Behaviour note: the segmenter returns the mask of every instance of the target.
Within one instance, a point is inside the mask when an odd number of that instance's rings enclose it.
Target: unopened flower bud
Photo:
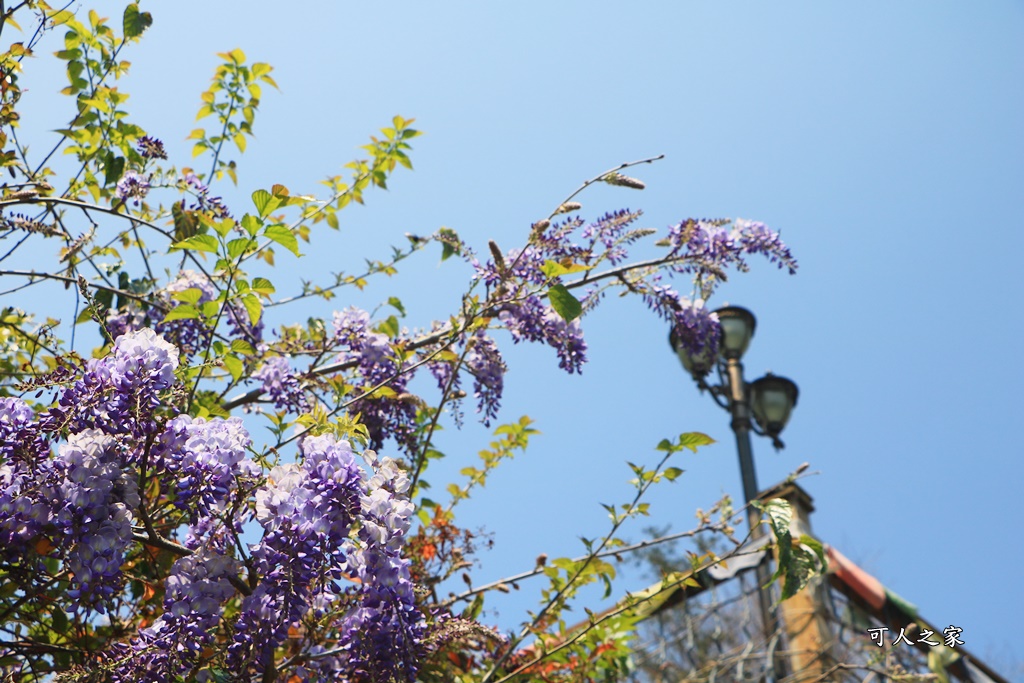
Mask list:
[[[504,274],[506,270],[505,261],[500,249],[494,240],[490,240],[488,243],[489,248],[494,259],[499,273]]]
[[[542,553],[536,557],[536,566],[541,567],[545,566],[548,558],[548,556],[546,553]]]
[[[581,203],[572,201],[574,202],[566,202],[559,206],[555,213],[558,214],[564,214],[572,212],[581,210],[582,208]]]
[[[602,177],[601,180],[612,185],[627,187],[634,189],[642,190],[645,189],[645,184],[640,180],[615,172],[611,172]]]

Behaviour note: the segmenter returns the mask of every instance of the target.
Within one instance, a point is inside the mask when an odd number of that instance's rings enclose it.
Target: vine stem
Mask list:
[[[568,591],[577,582],[589,565],[603,551],[620,527],[632,514],[647,491],[654,482],[657,477],[650,477],[645,481],[641,481],[633,500],[621,515],[613,515],[613,523],[611,529],[602,539],[596,550],[589,552],[586,558],[566,580],[564,585],[538,612],[534,617],[509,644],[508,648],[502,656],[497,659],[488,672],[482,679],[481,683],[488,683],[493,680],[498,670],[511,656],[515,648],[531,633],[554,606],[565,597]],[[664,465],[672,455],[671,451],[663,456],[653,471],[661,472]],[[508,679],[507,675],[502,680]]]
[[[685,260],[685,256],[676,255],[669,257],[665,257],[623,266],[608,270],[591,277],[573,281],[565,284],[566,289],[578,288],[599,280],[611,278],[631,271],[665,265]],[[446,324],[436,331],[409,341],[406,345],[407,349],[413,350],[440,342],[450,335],[459,331],[450,324]],[[225,410],[229,411],[242,405],[258,401],[263,392],[259,389],[254,389],[225,401],[222,406]],[[330,374],[355,367],[359,363],[355,360],[348,360],[325,365],[310,371],[313,375],[323,375]]]
[[[559,203],[558,207],[548,216],[549,220],[558,214],[558,209],[565,204],[572,200],[592,184],[601,180],[611,174],[625,169],[645,164],[650,164],[665,158],[665,154],[659,154],[659,155],[621,164],[587,180],[574,191]]]
[[[721,523],[703,525],[697,528],[660,537],[646,540],[630,545],[603,551],[593,556],[597,559],[638,551],[660,544],[691,537],[704,532],[723,532],[728,525]],[[544,573],[545,567],[539,565],[535,569],[500,579],[463,592],[450,598],[439,604],[446,607],[475,595],[495,589],[502,585],[527,579]],[[569,560],[573,562],[582,562],[590,556],[581,556]],[[735,543],[740,543],[736,539],[730,538]]]

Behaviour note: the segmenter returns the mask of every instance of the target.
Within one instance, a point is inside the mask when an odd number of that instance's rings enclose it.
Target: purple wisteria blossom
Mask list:
[[[411,372],[402,372],[402,366],[388,336],[371,330],[369,313],[353,307],[334,313],[333,320],[335,338],[344,348],[338,356],[338,361],[357,361],[355,375],[363,381],[354,390],[361,393],[384,382],[397,395],[403,394],[411,378]],[[380,448],[388,436],[393,437],[400,447],[410,452],[415,449],[415,406],[411,403],[387,397],[366,398],[354,401],[348,408],[350,413],[359,414],[369,433],[371,448]]]
[[[499,319],[511,333],[514,341],[544,342],[555,349],[559,359],[559,367],[570,373],[581,373],[586,360],[587,345],[583,337],[583,332],[578,320],[567,322],[550,307],[544,304],[538,296],[529,296],[517,302],[505,304],[500,307]]]
[[[172,296],[194,289],[196,308],[215,300],[219,295],[217,288],[206,275],[185,268],[159,294],[159,306],[147,306],[133,300],[118,308],[107,312],[105,323],[108,332],[113,338],[149,325],[159,334],[178,347],[184,357],[188,358],[202,351],[211,342],[213,331],[203,320],[196,318],[187,318],[164,321],[165,313],[179,303]],[[228,302],[223,315],[232,334],[245,340],[254,346],[261,341],[264,327],[262,320],[252,324],[244,307],[234,302]]]
[[[171,387],[179,360],[179,350],[152,330],[145,328],[118,337],[110,354],[101,359],[90,361],[82,378],[60,394],[56,405],[49,410],[42,422],[46,430],[59,431],[62,425],[69,425],[75,432],[94,427],[109,434],[131,434],[141,437],[154,433],[157,429],[153,412],[160,404],[159,393]]]
[[[415,507],[406,499],[410,483],[405,472],[390,458],[370,461],[376,471],[360,500],[363,522],[359,534],[362,545],[350,558],[350,564],[361,581],[360,605],[341,622],[342,639],[338,649],[345,653],[340,658],[354,679],[378,681],[399,680],[414,681],[422,651],[421,644],[425,629],[422,615],[416,607],[408,561],[401,553]]]
[[[266,359],[261,367],[252,375],[252,379],[261,382],[261,391],[272,399],[276,408],[282,410],[295,413],[304,413],[310,411],[309,403],[302,388],[299,378],[288,363],[287,359],[281,356],[274,356]]]
[[[163,143],[159,139],[149,136],[142,136],[136,143],[139,152],[144,159],[157,159],[166,160],[168,157]]]
[[[471,339],[471,347],[466,356],[466,366],[474,378],[474,395],[478,400],[477,412],[483,414],[483,422],[487,427],[497,415],[503,390],[503,383],[506,366],[495,342],[482,331],[478,331]]]
[[[260,474],[260,468],[247,455],[246,449],[252,442],[240,418],[208,420],[181,415],[169,421],[153,448],[151,458],[155,466],[167,472],[175,481],[175,506],[190,513],[190,523],[197,524],[203,518],[222,512],[236,499],[240,478],[256,479]]]
[[[789,249],[781,240],[780,236],[762,223],[739,219],[731,222],[725,219],[705,220],[688,219],[669,228],[668,242],[671,248],[670,255],[680,257],[673,268],[679,272],[695,273],[720,271],[731,266],[742,272],[749,270],[749,265],[744,257],[753,254],[761,254],[781,268],[786,268],[791,274],[796,272],[797,264]]]
[[[219,219],[228,218],[231,216],[221,197],[211,197],[209,194],[209,187],[205,184],[193,173],[190,172],[185,174],[184,179],[185,185],[193,190],[196,201],[189,208],[189,210],[206,212]]]
[[[181,680],[194,670],[203,649],[214,642],[215,628],[220,624],[224,602],[234,594],[235,590],[230,581],[230,576],[238,576],[241,567],[237,561],[217,550],[202,548],[193,555],[177,559],[167,579],[163,614],[150,626],[141,630],[130,644],[118,644],[103,656],[113,683],[133,683],[137,681],[168,681]]]
[[[139,205],[141,199],[146,197],[150,189],[150,178],[135,171],[127,171],[118,182],[115,189],[115,196],[122,201],[134,200],[134,205]]]
[[[310,608],[313,595],[319,593],[335,594],[346,567],[346,547],[353,524],[360,514],[359,501],[363,486],[362,476],[349,443],[326,436],[305,438],[301,443],[302,463],[277,466],[270,472],[267,485],[256,493],[256,516],[264,531],[263,539],[250,550],[261,581],[242,603],[228,655],[232,669],[241,672],[262,672],[270,655],[286,636],[289,626],[295,625]]]
[[[52,484],[42,487],[42,495],[47,499],[56,531],[52,540],[65,550],[65,565],[73,577],[68,594],[77,608],[105,612],[105,602],[120,589],[121,573],[125,552],[132,540],[133,511],[139,507],[139,498],[136,477],[126,469],[117,440],[96,430],[87,430],[70,436],[67,443],[61,446],[54,466]]]
[[[703,299],[691,300],[680,296],[674,289],[666,285],[640,283],[636,286],[647,306],[672,325],[678,337],[694,357],[703,356],[713,358],[717,352],[721,335],[721,331],[717,315],[706,307]]]

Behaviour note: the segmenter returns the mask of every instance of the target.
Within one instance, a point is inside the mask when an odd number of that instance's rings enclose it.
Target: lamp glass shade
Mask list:
[[[741,358],[747,349],[754,334],[756,323],[754,315],[747,309],[735,306],[728,306],[716,310],[722,332],[721,353],[724,357],[737,359]]]
[[[789,379],[768,374],[750,384],[751,408],[755,418],[763,430],[774,437],[780,434],[788,422],[792,409],[796,405],[798,394],[798,387]]]
[[[714,366],[715,356],[709,352],[707,347],[698,354],[692,354],[685,344],[683,344],[676,334],[674,327],[670,333],[669,341],[685,370],[696,380],[700,380],[706,376]]]

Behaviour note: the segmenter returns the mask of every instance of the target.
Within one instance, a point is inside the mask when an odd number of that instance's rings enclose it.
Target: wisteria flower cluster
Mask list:
[[[357,394],[362,394],[380,385],[388,385],[390,397],[368,397],[354,400],[349,407],[349,413],[359,414],[370,435],[370,448],[380,448],[389,435],[407,452],[415,449],[415,406],[397,398],[404,393],[411,378],[410,373],[404,371],[388,336],[372,329],[369,313],[351,306],[350,308],[333,314],[334,340],[342,347],[337,360],[356,362],[353,377],[356,381],[353,391]]]
[[[116,644],[98,657],[111,681],[169,681],[215,663],[203,653],[219,638],[230,642],[223,665],[236,672],[262,673],[290,632],[309,615],[327,616],[335,623],[336,641],[331,657],[315,658],[299,669],[311,674],[328,659],[357,678],[371,670],[412,681],[420,661],[425,621],[417,606],[404,547],[413,508],[408,499],[409,479],[393,460],[369,453],[369,478],[349,443],[330,436],[307,436],[299,444],[299,462],[275,466],[267,477],[248,453],[252,441],[240,418],[206,419],[177,414],[166,400],[174,384],[179,350],[149,328],[119,336],[108,356],[88,363],[82,376],[60,392],[54,407],[37,415],[21,398],[0,398],[0,566],[30,594],[32,584],[65,577],[69,607],[85,614],[112,612],[124,587],[126,568],[143,543],[167,545],[178,556],[161,588],[164,612],[127,643]],[[184,544],[163,536],[154,523],[178,509],[188,525]],[[252,519],[262,530],[262,539],[243,550],[238,541]],[[53,452],[48,443],[51,438],[65,441]]]
[[[206,348],[213,336],[213,330],[200,318],[183,318],[164,321],[165,315],[175,304],[174,295],[194,289],[196,293],[195,307],[199,307],[217,298],[219,292],[207,276],[189,269],[180,271],[177,277],[165,286],[159,296],[159,305],[147,306],[133,299],[119,308],[108,311],[105,321],[107,332],[113,338],[150,326],[156,332],[177,346],[185,357],[190,357]],[[254,346],[262,341],[264,325],[262,319],[254,324],[250,322],[247,312],[235,302],[228,302],[224,311],[230,333]]]

